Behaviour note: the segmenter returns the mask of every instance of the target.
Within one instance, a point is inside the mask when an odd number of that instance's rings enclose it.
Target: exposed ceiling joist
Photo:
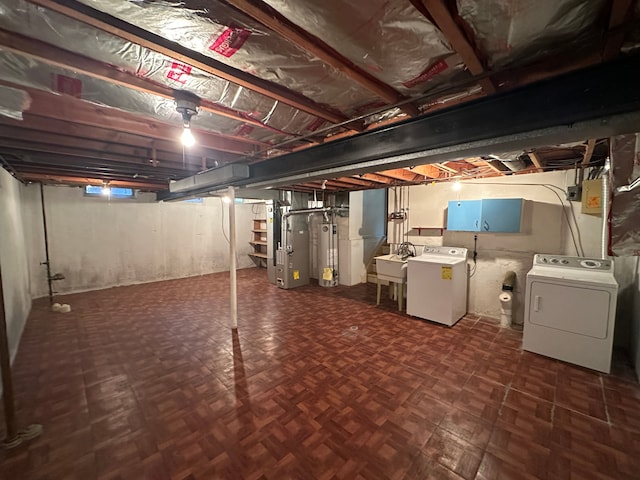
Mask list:
[[[223,79],[333,123],[339,123],[347,120],[346,115],[324,107],[309,99],[280,85],[275,84],[229,66],[212,58],[184,47],[179,44],[74,0],[27,0],[33,3],[54,11],[164,55]]]
[[[124,131],[151,138],[166,139],[175,138],[177,146],[183,125],[174,125],[154,119],[146,118],[109,107],[104,107],[69,96],[63,95],[56,95],[31,88],[0,81],[0,84],[25,91],[31,98],[31,103],[27,112],[36,115],[86,125]],[[217,134],[194,129],[199,144],[210,149],[243,154],[247,153],[248,148],[247,143],[255,146],[256,141],[246,141]]]
[[[23,120],[16,120],[8,118],[0,117],[0,126],[19,128],[36,135],[43,133],[56,135],[53,144],[61,144],[59,140],[63,138],[63,143],[81,141],[87,139],[98,142],[103,142],[108,145],[120,146],[147,150],[149,158],[155,158],[171,162],[183,163],[182,146],[174,141],[151,138],[115,130],[78,124],[72,122],[42,117],[28,113],[23,113]],[[209,160],[227,163],[235,161],[242,157],[238,154],[233,154],[217,150],[207,149],[199,145],[190,148],[185,157],[187,163],[201,162],[203,157]]]
[[[542,170],[544,167],[544,163],[540,156],[539,155],[535,150],[533,150],[527,153],[531,161],[536,168]]]
[[[586,144],[585,149],[584,155],[582,161],[582,165],[584,166],[588,165],[591,161],[594,151],[596,143],[596,139],[589,139]]]
[[[410,170],[408,170],[401,168],[396,169],[384,170],[380,171],[381,174],[397,180],[412,182],[417,181],[423,180],[417,174]]]
[[[412,166],[412,171],[424,177],[433,178],[439,178],[442,176],[440,170],[434,165],[418,165],[413,167]]]
[[[640,56],[634,55],[517,89],[488,97],[396,124],[262,162],[252,167],[252,177],[261,179],[257,186],[270,177],[284,183],[300,175],[357,172],[373,171],[422,163],[435,163],[454,158],[492,153],[492,149],[517,148],[528,148],[566,141],[579,141],[586,137],[605,137],[622,130],[635,131],[634,120],[640,109]]]
[[[342,177],[335,179],[341,182],[347,184],[357,186],[368,188],[373,188],[378,186],[377,182],[354,178],[355,177]]]
[[[485,70],[479,57],[463,32],[456,23],[443,0],[422,0],[422,2],[440,30],[449,41],[464,63],[472,74],[478,76],[484,74]],[[496,88],[490,78],[485,78],[478,81],[485,93],[490,94],[495,92]]]
[[[406,98],[394,89],[363,70],[323,41],[307,32],[291,22],[272,8],[259,0],[227,0],[227,2],[286,39],[297,45],[350,78],[365,88],[390,104],[397,104]],[[399,108],[412,117],[420,114],[419,108],[412,104],[406,104]]]
[[[78,55],[43,42],[0,29],[0,47],[5,50],[26,56],[49,65],[67,69],[74,70],[78,73],[110,83],[145,93],[155,95],[169,99],[174,99],[174,90],[156,83],[88,58]],[[261,122],[248,116],[205,100],[201,100],[200,109],[228,118],[258,127],[272,129]]]
[[[14,146],[0,146],[0,154],[11,155],[15,156],[12,164],[18,171],[25,166],[51,166],[81,169],[86,172],[121,173],[127,177],[145,175],[166,178],[174,178],[197,173],[200,169],[191,165],[186,168],[156,167],[146,164],[136,164],[128,162],[117,162],[109,158],[100,158],[69,155],[69,152],[62,151],[34,152],[25,148],[21,149]]]
[[[366,173],[358,176],[360,176],[360,177],[377,183],[384,184],[388,185],[393,183],[393,179],[378,173]]]
[[[66,175],[56,175],[36,173],[27,173],[19,175],[23,181],[40,182],[47,184],[55,184],[57,183],[66,185],[71,184],[75,184],[80,186],[89,185],[100,186],[104,185],[104,180],[96,178],[84,177],[77,177]],[[146,183],[131,181],[114,180],[109,182],[109,185],[115,187],[124,187],[147,190],[159,190],[167,187],[164,183]]]

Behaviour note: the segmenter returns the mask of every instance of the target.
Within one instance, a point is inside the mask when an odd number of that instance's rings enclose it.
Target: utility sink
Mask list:
[[[375,256],[376,263],[376,267],[378,278],[395,282],[402,282],[406,280],[407,274],[407,260],[403,260],[402,257],[396,254],[388,254],[376,257]]]

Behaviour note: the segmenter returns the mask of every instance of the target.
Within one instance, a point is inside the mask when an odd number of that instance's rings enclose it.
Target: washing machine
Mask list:
[[[612,260],[538,254],[534,257],[533,268],[527,273],[523,343],[524,350],[536,353],[606,373],[610,373],[618,286],[614,276]]]
[[[466,313],[467,297],[467,271],[466,267],[467,249],[463,248],[441,246],[439,247],[425,247],[422,255],[409,258],[407,268],[407,313],[416,317],[451,326],[455,324]]]

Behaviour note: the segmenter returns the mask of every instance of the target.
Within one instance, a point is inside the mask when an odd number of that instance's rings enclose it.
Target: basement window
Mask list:
[[[114,198],[119,199],[131,199],[136,198],[136,192],[133,188],[117,187],[106,187],[89,185],[85,187],[85,196],[102,197]]]

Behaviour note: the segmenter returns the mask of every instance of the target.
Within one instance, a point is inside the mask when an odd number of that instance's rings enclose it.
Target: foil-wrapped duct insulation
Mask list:
[[[140,114],[178,125],[182,125],[182,118],[175,108],[174,100],[142,92],[74,72],[65,68],[51,66],[24,56],[0,50],[0,79],[15,84],[53,93],[73,96],[92,103],[110,107],[136,114]],[[242,126],[240,122],[202,110],[192,120],[192,126],[196,129],[200,128],[227,135],[236,134]],[[285,136],[263,129],[252,131],[253,139],[264,142],[275,142],[285,140]]]
[[[85,4],[135,25],[230,66],[291,89],[319,103],[350,113],[356,108],[379,100],[376,96],[356,83],[344,74],[311,55],[293,43],[268,30],[249,17],[218,1],[197,2],[196,9],[189,9],[190,1],[172,3],[160,1],[154,2],[130,2],[126,0],[81,0]],[[206,9],[199,9],[201,5],[206,5]]]
[[[454,53],[445,36],[407,0],[372,0],[356,2],[346,2],[342,0],[295,0],[263,0],[289,20],[320,39],[367,72],[406,95],[421,93],[445,81],[464,68],[459,56],[451,59]]]
[[[640,187],[631,188],[640,176],[640,134],[615,136],[611,139],[610,152],[612,173],[610,183],[612,195],[610,206],[610,253],[620,256],[640,256],[640,218],[638,214],[640,210]]]
[[[607,0],[540,0],[536,1],[524,0],[457,0],[458,14],[472,29],[476,43],[481,51],[487,56],[489,65],[494,68],[528,63],[543,56],[564,51],[573,51],[588,50],[601,43],[601,27],[597,27],[605,16],[608,4]]]
[[[268,127],[294,135],[310,133],[327,125],[325,121],[265,96],[183,64],[168,57],[122,39],[55,12],[42,8],[21,0],[0,0],[0,27],[39,40],[116,67],[122,70],[171,88],[187,90],[214,103],[246,114],[262,122]],[[264,141],[266,134],[258,127],[237,123],[237,134]],[[216,116],[223,126],[229,120],[224,117]],[[222,126],[214,131],[227,130]]]
[[[22,115],[23,111],[27,110],[31,101],[29,94],[25,91],[10,87],[0,85],[0,116],[8,117],[17,120],[21,120],[23,119]]]

